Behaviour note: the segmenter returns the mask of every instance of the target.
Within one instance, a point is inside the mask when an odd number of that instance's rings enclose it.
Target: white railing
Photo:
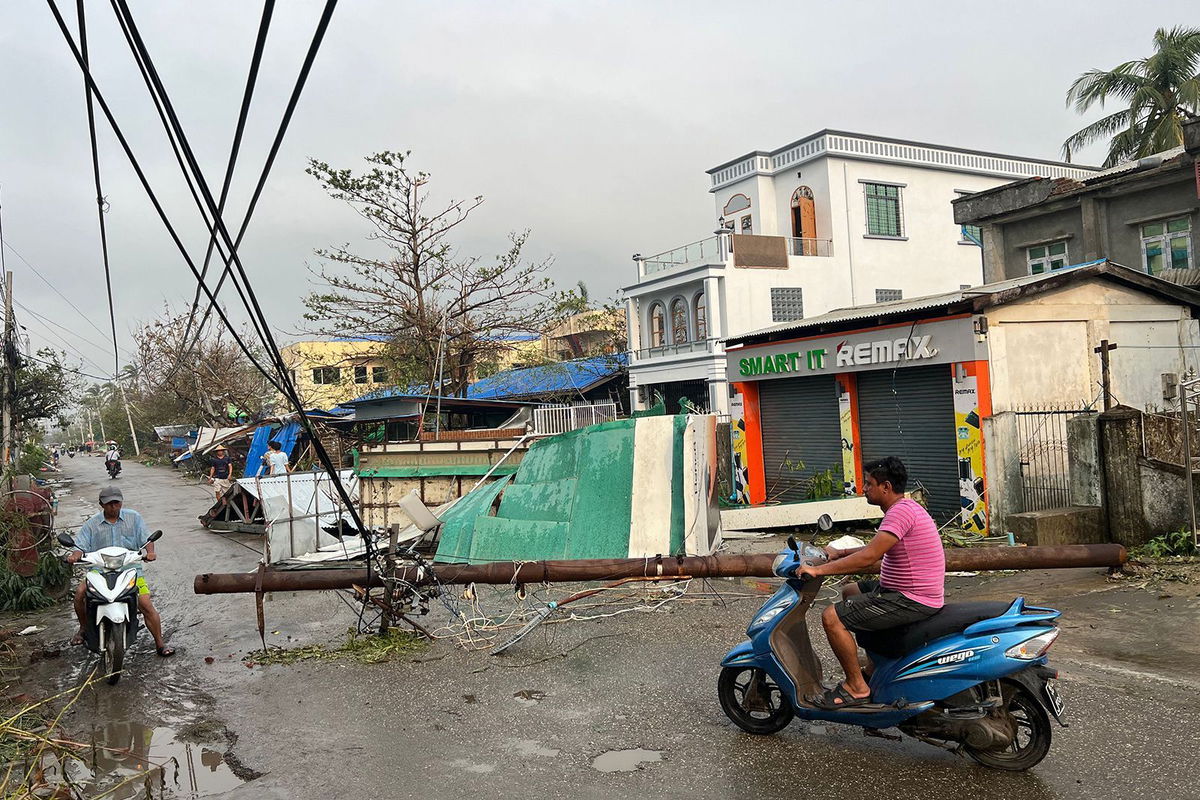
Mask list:
[[[833,255],[832,239],[827,239],[786,237],[788,255],[795,256],[829,257]]]
[[[668,344],[637,349],[634,354],[636,360],[644,360],[668,356],[695,353],[713,353],[720,340],[716,339],[706,339],[685,342]]]
[[[722,265],[726,257],[722,236],[713,236],[640,260],[642,277],[667,271],[687,264],[706,261]]]
[[[538,408],[534,410],[534,421],[533,426],[535,434],[546,435],[559,434],[616,419],[618,411],[614,402],[591,405],[567,405]]]

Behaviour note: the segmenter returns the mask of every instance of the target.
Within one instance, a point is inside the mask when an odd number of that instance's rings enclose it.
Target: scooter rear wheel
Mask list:
[[[106,680],[109,685],[116,685],[120,678],[123,667],[123,659],[126,647],[126,622],[110,623],[102,653],[103,667],[106,676]]]
[[[1030,769],[1042,761],[1050,748],[1052,733],[1050,717],[1037,698],[1033,696],[1025,686],[1014,682],[1004,681],[1004,688],[1007,701],[1006,711],[1012,716],[1016,724],[1017,736],[1009,747],[1003,750],[976,750],[969,747],[964,748],[970,757],[986,766],[1010,771],[1022,771]]]
[[[718,697],[724,712],[737,726],[750,733],[758,735],[771,735],[785,728],[793,719],[794,709],[790,700],[764,670],[753,667],[723,667],[718,680]],[[760,704],[756,707],[751,707],[752,690],[756,690]]]

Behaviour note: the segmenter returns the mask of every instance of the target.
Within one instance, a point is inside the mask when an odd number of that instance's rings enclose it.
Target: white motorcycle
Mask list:
[[[103,672],[109,685],[115,685],[120,679],[126,649],[133,643],[139,627],[137,573],[135,565],[144,560],[145,550],[132,551],[121,547],[108,547],[83,555],[79,562],[87,565],[83,635],[84,643],[89,650],[101,655]],[[76,548],[74,540],[68,533],[58,533],[57,540],[67,548]],[[147,542],[158,541],[163,532],[159,530],[152,533]]]

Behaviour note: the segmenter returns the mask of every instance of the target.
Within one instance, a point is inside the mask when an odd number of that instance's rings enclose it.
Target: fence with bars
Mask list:
[[[545,435],[559,434],[600,423],[617,419],[617,408],[614,402],[589,405],[565,405],[536,408],[533,413],[533,429],[536,434]]]
[[[1053,405],[1019,406],[1014,411],[1017,429],[1024,511],[1032,511],[1065,507],[1072,504],[1070,489],[1070,466],[1067,437],[1067,421],[1074,416],[1099,413],[1095,409]]]

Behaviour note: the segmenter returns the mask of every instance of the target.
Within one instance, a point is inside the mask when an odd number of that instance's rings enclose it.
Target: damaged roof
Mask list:
[[[1066,267],[1053,272],[1010,279],[951,292],[909,299],[836,309],[825,314],[803,320],[778,324],[725,339],[726,344],[737,345],[837,332],[905,321],[965,313],[978,313],[986,309],[1092,278],[1100,278],[1125,285],[1189,307],[1194,315],[1200,316],[1200,292],[1106,260],[1102,259]]]

